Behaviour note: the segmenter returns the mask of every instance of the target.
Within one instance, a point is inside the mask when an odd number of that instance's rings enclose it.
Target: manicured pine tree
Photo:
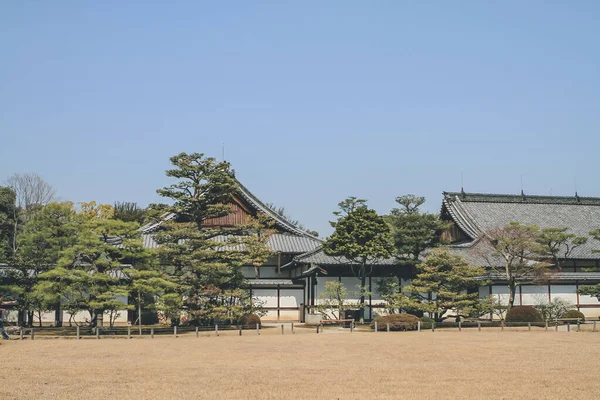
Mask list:
[[[378,260],[390,257],[393,251],[393,244],[389,226],[382,216],[378,215],[376,211],[368,208],[365,200],[351,197],[339,203],[340,210],[333,213],[338,217],[337,221],[329,222],[336,231],[323,243],[323,248],[326,254],[346,258],[350,263],[350,267],[355,276],[360,280],[361,291],[360,302],[361,306],[360,313],[360,320],[364,321],[364,310],[366,286],[366,278],[372,273],[372,264]]]
[[[218,162],[199,153],[186,154],[182,153],[170,158],[174,168],[166,171],[167,176],[178,179],[178,182],[156,191],[162,196],[170,199],[174,203],[162,210],[174,213],[176,217],[164,223],[161,228],[155,235],[155,240],[161,245],[158,251],[160,263],[169,275],[172,282],[178,285],[179,300],[168,297],[169,304],[182,304],[189,318],[196,323],[206,323],[221,320],[234,321],[253,310],[252,300],[246,287],[241,267],[245,264],[251,263],[243,247],[243,236],[249,233],[244,227],[229,229],[218,227],[207,227],[206,222],[212,219],[227,216],[231,212],[230,203],[232,197],[238,190],[238,184],[228,162]],[[178,322],[176,314],[172,308],[174,324]]]

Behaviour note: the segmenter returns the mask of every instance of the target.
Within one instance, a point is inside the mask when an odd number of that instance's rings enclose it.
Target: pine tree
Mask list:
[[[243,277],[241,266],[249,262],[248,255],[243,248],[243,236],[249,233],[242,227],[233,229],[207,228],[205,224],[207,220],[227,216],[231,211],[229,204],[232,197],[238,190],[238,184],[228,162],[218,162],[213,158],[207,158],[202,154],[195,153],[191,154],[182,153],[170,159],[175,168],[166,171],[167,176],[177,178],[179,182],[156,191],[162,196],[172,200],[173,204],[164,210],[177,214],[176,218],[163,224],[161,229],[155,235],[155,239],[161,246],[158,253],[161,264],[169,275],[172,282],[177,283],[179,299],[175,299],[172,295],[166,298],[171,305],[182,304],[191,323],[205,323],[217,320],[237,321],[241,316],[252,311],[253,305]],[[177,315],[171,307],[172,317],[177,324]]]
[[[338,217],[337,221],[329,222],[335,229],[334,233],[323,243],[323,249],[327,255],[345,257],[350,263],[350,267],[355,276],[360,280],[361,291],[360,304],[364,306],[366,290],[366,278],[372,273],[372,264],[378,260],[387,258],[391,256],[393,248],[392,240],[389,227],[383,218],[374,210],[368,208],[365,200],[351,197],[339,203],[340,210],[333,213]],[[360,320],[364,320],[364,308],[361,308]]]

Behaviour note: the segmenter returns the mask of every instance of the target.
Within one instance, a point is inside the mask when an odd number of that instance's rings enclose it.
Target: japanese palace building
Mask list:
[[[325,254],[321,247],[323,241],[292,224],[265,205],[240,183],[238,192],[231,200],[232,213],[227,216],[207,221],[207,226],[231,227],[244,223],[252,216],[263,213],[273,220],[276,233],[272,234],[267,243],[274,255],[259,269],[260,277],[255,276],[254,266],[242,267],[253,296],[261,303],[267,312],[263,321],[306,321],[308,314],[314,314],[319,294],[324,291],[326,281],[341,281],[351,293],[361,281],[353,275],[351,262],[341,257],[333,257]],[[493,250],[483,239],[489,230],[503,227],[513,221],[542,228],[568,228],[569,232],[584,236],[600,227],[600,198],[479,194],[460,192],[444,192],[440,218],[451,223],[451,227],[445,234],[451,243],[448,247],[451,251],[464,257],[470,264],[490,268],[489,260],[493,260]],[[514,305],[535,305],[541,298],[549,300],[559,297],[569,301],[588,317],[600,317],[600,303],[597,299],[577,294],[579,286],[600,283],[600,245],[600,241],[590,238],[586,244],[575,249],[567,260],[563,260],[561,270],[556,270],[543,282],[532,282],[519,287]],[[372,260],[372,271],[367,281],[367,290],[373,294],[366,300],[365,319],[372,319],[383,311],[383,301],[378,291],[377,283],[384,277],[397,279],[401,286],[408,285],[415,272],[414,268],[395,258]],[[508,288],[502,275],[490,273],[493,284],[479,288],[480,297],[498,296],[501,301],[507,302]],[[152,236],[160,228],[162,221],[140,228],[145,248],[158,247]],[[116,321],[127,323],[127,312]],[[55,319],[49,313],[44,322],[51,322]],[[166,214],[163,220],[173,218],[174,214]]]

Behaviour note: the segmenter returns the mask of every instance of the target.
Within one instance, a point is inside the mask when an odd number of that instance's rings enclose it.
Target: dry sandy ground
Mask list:
[[[518,399],[596,399],[600,397],[600,333],[466,331],[460,332],[358,333],[318,334],[301,331],[297,334],[276,335],[274,331],[259,336],[245,333],[242,337],[227,335],[197,338],[193,335],[178,338],[81,340],[47,339],[3,342],[0,347],[1,369],[0,399],[76,399],[83,398],[144,399],[189,399],[435,399],[461,398]]]

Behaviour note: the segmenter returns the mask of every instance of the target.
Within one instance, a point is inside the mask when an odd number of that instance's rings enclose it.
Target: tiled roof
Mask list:
[[[238,180],[239,189],[239,193],[254,209],[267,215],[274,221],[276,226],[282,231],[274,234],[268,240],[267,244],[273,251],[277,252],[295,254],[304,253],[313,249],[321,244],[322,240],[300,229],[279,215],[268,207],[255,196],[244,186]],[[172,213],[166,213],[161,216],[161,221],[150,223],[140,228],[144,247],[149,248],[157,248],[160,246],[154,241],[153,234],[165,221],[173,219],[177,214]],[[236,246],[238,250],[242,250],[241,246]],[[219,238],[214,239],[219,240]]]
[[[298,285],[302,285],[302,283],[303,282],[297,283],[290,279],[246,279],[246,281],[249,285],[254,286],[265,286],[274,285],[283,286]]]
[[[291,254],[299,254],[307,252],[317,247],[321,244],[321,241],[307,236],[302,236],[286,233],[274,233],[268,238],[267,245],[272,251]],[[147,248],[157,248],[160,246],[155,241],[152,234],[142,234],[143,245]],[[230,245],[227,249],[243,251],[243,245]],[[217,236],[213,240],[226,242],[227,238],[224,236]]]
[[[353,262],[344,257],[342,257],[327,255],[321,247],[318,247],[310,251],[295,257],[292,262],[281,267],[284,268],[288,268],[293,265],[302,264],[314,264],[322,266],[332,265],[338,265],[342,266],[347,265],[357,265]],[[378,259],[369,261],[369,265],[382,266],[389,266],[400,265],[399,261],[395,258],[388,258],[386,259]]]
[[[545,277],[544,282],[568,281],[575,282],[600,282],[600,272],[556,272],[552,273]],[[481,279],[490,279],[496,282],[506,280],[506,276],[501,273],[490,273]],[[531,280],[536,280],[532,275]]]
[[[588,236],[589,232],[600,228],[600,198],[582,197],[539,196],[517,195],[497,195],[459,192],[445,192],[442,211],[447,213],[461,230],[473,240],[480,238],[489,230],[503,227],[512,222],[518,222],[527,225],[536,225],[542,228],[568,228],[568,232],[583,236]],[[579,259],[600,259],[600,254],[593,250],[600,250],[600,241],[590,238],[587,243],[577,248],[571,253],[570,258]],[[481,246],[472,243],[470,252],[475,248],[481,250]]]

